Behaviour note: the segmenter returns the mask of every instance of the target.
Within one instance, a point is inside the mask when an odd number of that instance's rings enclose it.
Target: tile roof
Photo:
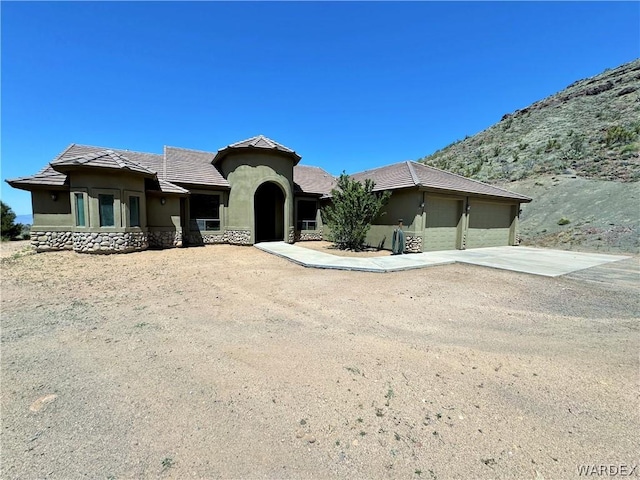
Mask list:
[[[214,164],[220,161],[229,153],[234,150],[247,149],[262,149],[282,152],[288,155],[294,159],[294,164],[297,164],[301,157],[293,150],[262,135],[260,135],[232,144],[218,150],[213,160]]]
[[[177,194],[189,194],[189,190],[181,187],[165,180],[158,179],[146,185],[146,190],[164,193]]]
[[[67,175],[52,168],[81,165],[136,171],[150,176],[157,175],[158,189],[165,193],[187,194],[188,190],[177,184],[229,188],[229,184],[213,164],[225,150],[237,148],[262,148],[281,151],[293,156],[296,164],[300,157],[293,151],[261,135],[223,148],[216,153],[166,146],[162,155],[74,144],[70,145],[48,165],[35,175],[7,180],[10,185],[20,189],[36,186],[63,187],[67,181]],[[362,181],[368,177],[376,183],[375,190],[390,190],[403,188],[418,187],[519,200],[525,203],[532,200],[528,197],[419,163],[406,161],[353,174],[352,178]],[[303,165],[294,165],[293,176],[296,192],[314,194],[327,197],[338,181],[322,168]]]
[[[19,188],[31,186],[45,186],[58,187],[66,185],[67,175],[53,170],[49,164],[38,173],[31,176],[22,177],[6,180],[12,187]]]
[[[102,147],[75,144],[71,144],[68,148],[59,155],[51,164],[59,161],[90,154],[95,154],[98,152],[108,150],[125,157],[131,161],[142,166],[152,172],[159,173],[162,169],[163,157],[162,155],[118,149]]]
[[[399,189],[417,186],[440,190],[474,194],[487,196],[513,199],[525,202],[532,201],[529,197],[455,174],[416,162],[406,161],[353,174],[352,178],[363,181],[368,178],[375,182],[374,191]]]
[[[159,177],[172,182],[186,184],[191,184],[222,187],[229,188],[229,183],[212,163],[215,153],[209,152],[165,146],[164,152],[165,164],[165,168],[163,172],[158,172]]]
[[[79,166],[117,170],[126,170],[153,176],[155,172],[131,160],[123,154],[110,149],[106,149],[95,152],[87,152],[80,155],[71,157],[67,155],[62,158],[59,158],[51,162],[51,167],[59,171],[64,171],[65,167],[72,167]]]
[[[162,193],[169,193],[188,194],[189,190],[186,189],[165,180],[158,180]]]
[[[317,167],[302,165],[295,165],[293,171],[293,178],[297,193],[299,192],[315,194],[319,194],[323,196],[328,196],[337,183],[336,178],[332,176],[327,172],[321,168]]]

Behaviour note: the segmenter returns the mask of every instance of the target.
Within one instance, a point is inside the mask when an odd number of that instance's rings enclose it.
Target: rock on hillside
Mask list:
[[[582,177],[627,182],[640,180],[640,59],[589,78],[575,82],[560,92],[523,109],[504,115],[500,122],[473,136],[454,143],[420,160],[430,165],[484,181],[516,180],[548,173],[574,173]]]

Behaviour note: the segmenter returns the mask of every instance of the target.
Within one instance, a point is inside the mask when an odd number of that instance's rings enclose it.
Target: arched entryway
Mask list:
[[[272,241],[284,241],[284,213],[285,197],[283,191],[277,184],[270,182],[264,182],[256,191],[254,198],[254,212],[255,242]]]

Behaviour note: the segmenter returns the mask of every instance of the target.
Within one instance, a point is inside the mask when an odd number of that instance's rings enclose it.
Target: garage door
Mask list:
[[[507,204],[476,202],[470,202],[469,221],[469,226],[467,234],[466,248],[473,248],[497,246],[505,246],[510,244],[510,230],[514,212],[514,206]]]
[[[426,208],[426,226],[423,241],[423,251],[448,250],[459,248],[459,233],[461,225],[463,202],[462,200],[437,197],[427,197]]]

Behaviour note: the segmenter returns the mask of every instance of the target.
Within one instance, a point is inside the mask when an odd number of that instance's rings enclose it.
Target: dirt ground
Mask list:
[[[380,250],[370,247],[363,251],[359,252],[338,249],[332,242],[326,241],[308,241],[304,242],[297,242],[296,245],[303,247],[338,256],[347,257],[375,257],[390,256],[392,251],[386,250]]]
[[[251,247],[217,246],[106,256],[81,255],[70,252],[21,255],[21,245],[2,245],[1,478],[424,478],[575,478],[579,465],[638,465],[639,397],[639,284],[605,284],[576,277],[547,278],[466,265],[450,265],[387,274],[307,269]]]

